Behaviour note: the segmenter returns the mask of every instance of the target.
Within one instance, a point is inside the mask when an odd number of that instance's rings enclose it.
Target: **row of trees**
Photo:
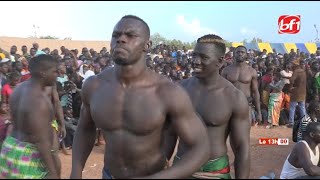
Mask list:
[[[161,43],[168,45],[177,47],[178,49],[182,49],[183,45],[184,46],[188,49],[193,49],[196,43],[196,41],[190,42],[183,42],[179,40],[174,39],[172,40],[166,38],[162,36],[158,33],[154,33],[156,34],[151,35],[150,39],[151,39],[153,45],[152,46],[153,48]],[[254,38],[250,41],[249,41],[246,39],[243,40],[242,43],[262,43],[263,41],[262,39],[258,38]],[[225,42],[227,47],[231,47],[233,42],[227,41]]]

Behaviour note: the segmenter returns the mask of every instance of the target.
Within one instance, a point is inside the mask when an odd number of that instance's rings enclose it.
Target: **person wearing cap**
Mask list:
[[[298,104],[300,112],[300,116],[305,116],[306,112],[305,108],[305,104],[307,87],[307,77],[305,67],[305,61],[301,60],[300,59],[299,65],[294,71],[292,76],[290,80],[290,86],[289,90],[291,93],[291,98],[289,116],[289,122],[288,127],[292,127],[294,123],[294,119],[296,107]]]

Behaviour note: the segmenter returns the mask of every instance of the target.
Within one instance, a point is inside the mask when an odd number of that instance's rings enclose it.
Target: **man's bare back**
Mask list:
[[[52,104],[50,100],[47,95],[42,91],[38,91],[40,89],[34,88],[30,85],[30,81],[27,81],[17,86],[11,97],[11,103],[10,108],[12,112],[12,119],[14,127],[12,135],[16,138],[22,141],[29,142],[33,144],[37,143],[37,137],[34,137],[33,132],[33,127],[30,131],[30,126],[33,126],[35,120],[33,117],[31,112],[36,109],[40,108],[46,111],[47,117],[44,121],[47,119],[52,119],[54,113]],[[49,129],[49,136],[48,138],[49,142],[52,142],[52,128]],[[46,123],[51,127],[51,120]],[[43,107],[39,107],[39,105],[43,105]]]

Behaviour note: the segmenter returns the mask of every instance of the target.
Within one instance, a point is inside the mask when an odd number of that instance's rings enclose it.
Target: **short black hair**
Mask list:
[[[320,122],[311,122],[307,125],[306,129],[306,133],[308,134],[312,132],[313,133],[317,131],[319,131],[320,127],[318,126],[320,126]]]
[[[218,49],[220,53],[224,55],[226,51],[226,47],[225,42],[220,36],[213,34],[209,34],[205,35],[201,37],[197,40],[197,43],[203,43],[214,44],[217,49]]]
[[[11,82],[14,78],[20,78],[21,76],[21,74],[19,72],[15,71],[10,73],[9,73],[8,77]]]
[[[50,68],[51,68],[53,64],[58,64],[58,62],[53,56],[44,54],[43,54],[36,56],[31,59],[29,65],[29,69],[32,76],[36,76],[39,75],[39,72],[44,71],[45,71]]]
[[[149,39],[150,37],[150,29],[147,23],[142,19],[134,15],[126,15],[122,17],[121,20],[124,19],[129,18],[137,20],[143,23],[145,26],[147,30],[147,34]]]
[[[246,53],[247,52],[247,48],[245,46],[241,45],[240,45],[236,47],[235,50],[235,52],[238,48],[242,48],[246,49]]]

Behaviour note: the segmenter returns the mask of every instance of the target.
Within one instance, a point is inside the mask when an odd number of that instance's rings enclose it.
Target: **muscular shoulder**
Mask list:
[[[226,96],[232,105],[233,109],[233,111],[240,112],[248,112],[248,102],[246,97],[242,91],[236,88],[233,84],[228,81],[226,81],[225,84],[224,93],[225,91]]]
[[[106,83],[109,81],[111,81],[113,76],[112,75],[114,69],[113,68],[109,68],[107,69],[106,69],[102,72],[100,74],[91,76],[87,79],[84,82],[82,88],[82,96],[85,102],[90,99],[92,93],[95,90],[104,83]]]
[[[173,105],[179,102],[184,102],[182,101],[188,100],[188,96],[186,92],[183,87],[179,84],[178,83],[174,83],[166,79],[159,83],[157,91],[159,98],[161,98],[164,102],[165,103],[169,105]]]

